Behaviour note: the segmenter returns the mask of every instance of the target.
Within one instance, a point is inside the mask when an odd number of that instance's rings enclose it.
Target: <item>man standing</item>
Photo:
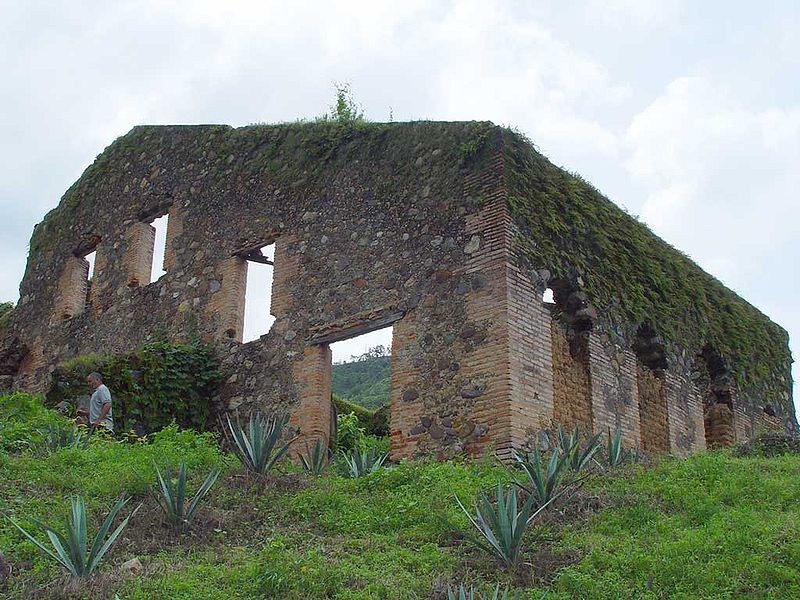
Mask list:
[[[87,377],[87,383],[94,391],[92,394],[89,405],[89,423],[92,428],[105,427],[108,431],[113,433],[112,402],[111,394],[107,386],[102,383],[101,374],[94,372]]]

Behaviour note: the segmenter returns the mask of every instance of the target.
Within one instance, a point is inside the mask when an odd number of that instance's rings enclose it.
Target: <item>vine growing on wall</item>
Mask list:
[[[158,430],[174,421],[182,426],[197,429],[205,428],[211,409],[211,401],[221,381],[222,375],[211,347],[200,343],[182,344],[171,344],[167,342],[155,342],[144,346],[135,352],[113,356],[92,354],[80,356],[58,366],[53,376],[53,383],[46,397],[51,404],[65,400],[73,401],[90,393],[85,376],[94,371],[99,372],[112,393],[115,427],[117,431],[133,430],[143,432]]]

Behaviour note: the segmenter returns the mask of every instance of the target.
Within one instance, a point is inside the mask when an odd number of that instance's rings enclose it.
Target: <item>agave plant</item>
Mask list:
[[[536,506],[542,507],[554,499],[561,489],[567,465],[568,456],[557,450],[552,451],[545,467],[541,452],[535,448],[532,452],[525,454],[514,450],[513,457],[528,477],[529,485],[525,485],[517,482],[517,485],[529,494]]]
[[[317,475],[321,475],[327,467],[329,462],[329,452],[323,438],[318,438],[315,443],[313,449],[309,449],[308,445],[306,445],[306,455],[298,454],[304,470],[310,474]]]
[[[388,454],[377,454],[373,446],[369,451],[363,450],[353,449],[349,455],[341,451],[341,455],[346,463],[347,469],[346,474],[353,479],[367,475],[380,469],[388,457]]]
[[[172,472],[169,465],[165,466],[163,475],[156,465],[155,467],[158,483],[154,496],[165,515],[168,522],[182,531],[187,530],[197,510],[218,478],[219,471],[215,469],[208,474],[189,503],[186,503],[187,497],[186,488],[187,474],[185,463],[181,460],[176,477]]]
[[[510,592],[506,588],[501,595],[499,582],[493,591],[491,595],[486,595],[476,596],[474,591],[471,587],[466,589],[462,583],[458,588],[452,588],[448,586],[448,600],[477,600],[504,600],[515,600],[519,597],[517,593]]]
[[[597,434],[588,439],[585,445],[581,447],[581,437],[579,427],[576,425],[569,436],[563,428],[559,428],[559,451],[565,456],[567,468],[575,472],[583,470],[590,463],[594,456],[599,450],[601,446],[601,434]]]
[[[87,516],[84,500],[80,497],[73,498],[71,520],[67,525],[66,536],[52,527],[39,521],[32,521],[45,530],[52,546],[52,550],[35,538],[12,519],[8,520],[44,553],[62,566],[75,577],[83,578],[93,573],[102,559],[125,528],[131,518],[140,508],[141,504],[124,519],[110,535],[108,533],[115,518],[128,501],[123,495],[116,503],[106,517],[90,546],[87,531]]]
[[[50,423],[45,430],[41,432],[45,436],[42,442],[43,449],[48,453],[52,453],[64,448],[84,448],[88,445],[90,434],[86,429],[72,425],[56,424]]]
[[[243,428],[238,420],[235,425],[226,414],[228,428],[235,444],[236,451],[247,470],[262,474],[272,469],[275,465],[287,452],[294,438],[279,446],[281,432],[288,419],[287,415],[273,416],[266,419],[260,414],[250,416],[247,428]]]
[[[456,501],[474,528],[475,532],[465,532],[466,537],[475,545],[496,557],[506,568],[516,567],[520,554],[523,535],[529,524],[548,506],[549,502],[536,508],[536,498],[531,494],[518,511],[517,490],[513,487],[506,489],[501,482],[498,482],[494,501],[481,492],[475,507],[475,516],[471,514],[456,495]]]
[[[626,461],[629,454],[624,447],[621,435],[621,431],[617,429],[612,436],[610,429],[608,430],[607,451],[607,462],[609,467],[617,467],[623,465]]]

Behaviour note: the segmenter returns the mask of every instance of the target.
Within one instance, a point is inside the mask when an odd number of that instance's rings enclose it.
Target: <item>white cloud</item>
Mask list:
[[[625,167],[649,191],[640,213],[655,229],[706,264],[727,265],[718,275],[741,289],[752,284],[758,276],[758,269],[778,245],[786,243],[800,235],[800,222],[796,192],[800,187],[800,134],[800,105],[788,108],[753,108],[740,105],[734,93],[704,77],[684,77],[671,82],[663,94],[633,118],[625,139],[630,154]],[[729,260],[734,248],[737,261]]]
[[[588,0],[588,10],[602,21],[616,27],[628,27],[635,26],[641,28],[648,28],[653,26],[674,23],[676,19],[682,15],[685,3],[683,0]]]

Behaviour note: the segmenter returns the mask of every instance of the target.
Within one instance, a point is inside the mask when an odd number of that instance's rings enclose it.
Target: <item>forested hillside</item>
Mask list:
[[[378,353],[374,349],[350,362],[342,363],[333,365],[333,393],[362,406],[372,409],[378,408],[388,403],[389,397],[391,357],[384,354],[382,347]]]

